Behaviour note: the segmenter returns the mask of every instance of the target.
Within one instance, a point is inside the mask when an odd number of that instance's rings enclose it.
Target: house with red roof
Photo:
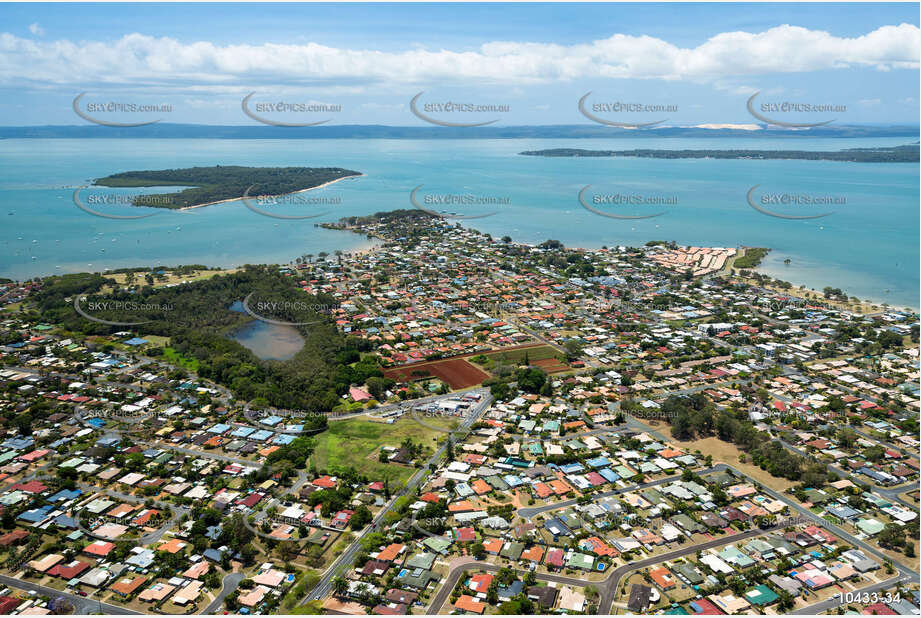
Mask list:
[[[565,563],[564,550],[555,548],[548,551],[545,560],[545,564],[549,567],[558,569],[562,569]]]
[[[477,478],[471,483],[471,487],[477,495],[484,495],[491,492],[492,488],[485,480]]]
[[[472,542],[476,540],[476,533],[474,528],[470,527],[464,527],[460,528],[455,528],[454,533],[455,540],[459,542]]]
[[[40,494],[46,491],[49,487],[39,481],[33,480],[23,483],[19,483],[11,487],[10,491],[14,491],[18,490],[30,494]]]
[[[23,539],[28,537],[30,533],[23,529],[17,528],[12,531],[1,536],[0,537],[0,547],[8,547],[17,543]]]
[[[471,576],[467,586],[476,592],[485,594],[489,588],[494,578],[494,576],[490,574],[478,574]]]
[[[364,402],[369,400],[372,398],[369,393],[357,387],[349,387],[349,395],[353,401],[358,402]]]
[[[486,606],[484,603],[477,601],[469,595],[461,595],[454,604],[455,608],[467,613],[482,614],[485,610]]]
[[[33,462],[40,459],[52,451],[48,449],[37,449],[26,454],[19,456],[18,459],[27,462]]]
[[[382,561],[393,561],[405,550],[405,545],[400,543],[394,543],[389,545],[379,552],[376,559]]]
[[[337,513],[331,518],[330,525],[337,528],[345,528],[348,524],[351,518],[354,514],[354,511],[350,510],[342,510]]]
[[[722,615],[723,613],[714,603],[707,599],[698,599],[690,602],[689,607],[698,615]]]
[[[866,606],[860,614],[866,615],[898,615],[898,613],[886,605],[880,602],[879,602]]]
[[[322,476],[312,481],[312,485],[325,489],[330,489],[336,487],[336,479],[327,475],[328,476]]]
[[[77,577],[85,571],[90,568],[91,564],[77,560],[75,560],[66,565],[58,564],[48,570],[47,574],[67,580]]]
[[[0,615],[11,615],[13,612],[23,601],[19,599],[5,595],[0,597]]]
[[[597,536],[593,536],[580,541],[579,547],[585,551],[592,553],[599,556],[615,556],[620,553],[615,548],[610,546]]]
[[[237,499],[237,504],[252,509],[264,498],[264,494],[256,492],[238,500]]]
[[[677,582],[669,569],[663,566],[657,568],[649,571],[649,575],[660,589],[666,591],[675,587]]]
[[[136,517],[132,521],[133,525],[143,526],[147,524],[149,520],[160,513],[160,511],[155,509],[145,509]]]
[[[533,545],[523,551],[520,557],[520,560],[528,562],[534,565],[540,564],[545,550],[540,545]]]
[[[482,543],[486,552],[493,555],[498,555],[501,551],[505,543],[500,539],[493,538],[491,539],[485,539],[484,537]]]
[[[98,540],[87,546],[82,550],[85,554],[99,558],[107,556],[115,547],[115,543]]]
[[[604,484],[607,482],[599,473],[592,471],[585,475],[586,480],[593,486],[599,486]]]

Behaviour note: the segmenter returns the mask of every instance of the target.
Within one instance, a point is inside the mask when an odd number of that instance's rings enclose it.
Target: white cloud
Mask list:
[[[871,99],[861,99],[857,101],[858,104],[865,107],[869,107],[878,105],[881,103],[881,99],[877,98]]]
[[[32,23],[29,27],[30,32],[34,35],[39,36],[43,36],[45,33],[44,29],[37,23]]]
[[[311,43],[300,44],[218,45],[205,41],[187,43],[135,33],[113,41],[35,41],[0,32],[0,82],[11,85],[18,82],[109,86],[182,87],[190,91],[221,86],[280,84],[308,84],[315,88],[354,86],[376,82],[418,85],[437,80],[446,83],[468,83],[525,84],[601,78],[631,78],[691,81],[705,83],[757,75],[866,67],[883,71],[921,68],[921,29],[911,24],[883,27],[854,38],[835,37],[827,32],[783,24],[760,33],[736,32],[720,33],[695,48],[682,48],[655,37],[618,34],[585,44],[567,45],[505,41],[487,42],[474,51],[410,49],[400,52],[337,48]]]

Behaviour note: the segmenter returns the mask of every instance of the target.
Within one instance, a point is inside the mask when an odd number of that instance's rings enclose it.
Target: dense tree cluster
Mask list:
[[[239,272],[217,276],[181,286],[156,288],[145,286],[135,290],[119,290],[102,294],[103,287],[112,283],[103,276],[87,273],[48,278],[35,298],[44,319],[85,335],[110,335],[126,327],[90,321],[76,312],[72,300],[76,294],[87,294],[95,302],[119,302],[123,305],[89,312],[92,316],[116,322],[145,322],[137,328],[143,334],[169,336],[171,346],[184,357],[197,359],[199,376],[226,386],[240,399],[286,409],[326,412],[337,406],[350,384],[363,382],[370,377],[382,375],[373,359],[361,359],[360,353],[369,349],[367,342],[341,334],[329,318],[328,313],[297,309],[301,307],[334,307],[334,299],[326,295],[309,295],[296,286],[293,279],[268,266],[247,266]],[[265,318],[295,322],[313,322],[298,328],[305,342],[298,354],[289,361],[263,361],[229,335],[254,319],[245,313],[230,309],[251,294],[255,297],[281,302],[288,301],[293,309],[261,310]],[[325,418],[321,415],[304,417],[307,430],[325,427]],[[161,309],[131,310],[130,303]]]
[[[816,487],[822,486],[827,478],[826,467],[820,463],[809,460],[790,451],[768,434],[755,428],[744,411],[722,410],[716,411],[715,407],[701,392],[688,396],[671,396],[663,402],[661,411],[663,417],[669,420],[673,437],[680,440],[687,440],[715,435],[722,440],[732,443],[751,456],[753,463],[775,476],[801,481],[805,486]]]
[[[115,174],[96,180],[98,186],[117,187],[191,186],[179,192],[167,194],[150,194],[138,196],[132,201],[138,206],[158,207],[174,209],[224,200],[239,198],[246,194],[250,195],[254,201],[260,196],[278,196],[318,186],[340,178],[359,175],[359,172],[338,168],[274,167],[214,166],[161,170],[132,171]]]

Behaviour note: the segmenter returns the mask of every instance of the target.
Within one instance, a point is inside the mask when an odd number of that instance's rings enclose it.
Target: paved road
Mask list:
[[[622,577],[635,570],[729,543],[732,543],[756,536],[765,534],[769,531],[756,528],[737,535],[720,537],[706,543],[688,546],[669,553],[640,560],[617,568],[597,586],[600,593],[598,614],[606,614],[610,610],[617,593],[617,588]],[[451,574],[443,587],[436,596],[430,608],[430,613],[436,613],[456,584],[457,580],[464,571],[479,568],[490,570],[499,570],[497,566],[477,563],[460,566]],[[883,561],[888,558],[880,551],[829,522],[824,521],[818,522],[831,533]],[[919,575],[906,566],[893,562],[894,567],[898,570],[898,575],[884,582],[872,585],[860,590],[870,592],[886,588],[898,582],[909,583],[919,581]],[[781,494],[759,483],[763,492],[787,504],[789,508],[810,519],[819,520],[818,516]],[[794,612],[800,614],[812,614],[836,607],[841,603],[831,600]],[[746,475],[727,464],[721,463],[699,473],[703,475],[712,471],[729,470],[738,477],[756,483]],[[526,514],[521,511],[542,511],[561,508],[577,501],[571,500],[535,509],[521,509],[518,514],[527,517],[537,513]],[[610,494],[621,493],[651,484],[647,484],[608,492]],[[576,585],[586,585],[587,581],[575,579]],[[673,479],[664,479],[652,484],[656,484]]]
[[[787,496],[772,489],[763,484],[753,480],[745,474],[728,464],[719,464],[713,467],[723,466],[737,476],[744,478],[762,487],[762,491],[774,498],[783,501],[793,510],[804,516],[815,519],[819,517]],[[857,538],[831,523],[824,520],[820,523],[833,534],[879,558],[881,562],[889,558],[876,548]],[[913,572],[910,568],[894,563],[898,567],[900,572],[910,574],[912,581],[918,582],[921,578],[917,573]],[[636,422],[632,417],[628,417],[628,421]],[[648,432],[655,436],[662,437],[654,432]]]
[[[668,477],[603,492],[591,494],[592,500],[595,501],[608,497],[645,489],[663,484],[680,480],[680,475],[674,475]],[[544,512],[556,510],[575,505],[579,503],[579,499],[571,499],[545,505],[538,507],[525,507],[518,510],[517,512],[519,516],[529,520],[533,517]],[[728,465],[720,464],[703,470],[697,471],[697,475],[703,475],[728,469]]]
[[[196,457],[210,459],[252,467],[254,466],[258,467],[260,463],[254,460],[243,459],[204,450],[197,450],[157,441],[150,442],[137,440],[135,435],[135,441],[137,445],[150,448],[155,448],[163,450],[170,450]],[[104,436],[113,435],[119,437],[130,432],[123,429],[112,427],[103,427],[101,430]],[[83,406],[76,406],[74,414],[75,420],[88,426],[93,429],[100,429],[87,423],[83,417]]]
[[[892,560],[877,548],[867,543],[828,521],[822,520],[817,522],[832,534],[852,545],[861,549],[868,555],[874,555],[881,563],[889,559],[902,576],[907,576],[909,580],[916,583],[921,581],[921,576],[911,568]],[[757,484],[761,486],[761,491],[776,499],[784,502],[790,508],[805,517],[815,520],[820,520],[818,516],[803,506],[784,495],[761,483]],[[751,483],[757,483],[745,475],[731,466],[722,463],[737,476],[748,479]]]
[[[313,599],[323,598],[332,591],[332,580],[340,571],[353,563],[354,559],[361,549],[361,540],[379,526],[401,496],[411,494],[415,489],[430,473],[429,464],[437,465],[443,456],[447,445],[443,444],[433,455],[425,465],[412,476],[405,486],[374,518],[371,524],[359,533],[355,540],[325,572],[313,590],[301,601],[301,605]],[[469,428],[480,418],[492,402],[492,398],[487,389],[478,389],[482,396],[481,400],[468,413],[459,427],[451,433],[458,433]]]
[[[47,596],[52,599],[62,597],[68,600],[73,604],[75,613],[83,615],[94,613],[117,614],[142,615],[142,614],[124,607],[103,603],[98,600],[61,591],[8,576],[0,575],[0,584],[23,590],[36,592],[40,595]]]
[[[834,596],[827,600],[789,612],[794,615],[814,615],[836,609],[841,606],[846,605],[840,597]],[[890,588],[900,582],[909,583],[911,578],[903,574],[897,576],[887,580],[861,588],[850,593],[855,595],[865,593],[869,594]]]
[[[224,462],[237,464],[249,467],[261,467],[260,463],[254,460],[250,460],[242,459],[203,450],[198,450],[155,442],[154,443],[142,444],[142,446],[148,446],[165,450],[170,450],[201,458],[218,460]]]
[[[603,588],[598,588],[601,595],[598,613],[607,614],[613,605],[621,579],[630,572],[667,561],[683,557],[690,554],[720,546],[745,540],[749,538],[766,534],[769,531],[755,528],[754,529],[731,535],[722,536],[701,544],[693,544],[665,554],[651,557],[624,565],[612,571],[608,578],[604,582]]]
[[[887,499],[895,501],[910,509],[915,509],[916,506],[900,497],[900,494],[918,487],[918,483],[910,483],[888,488],[879,487],[863,479],[854,476],[837,466],[827,463],[825,468],[840,478],[849,480],[872,492],[885,496]],[[788,450],[808,459],[815,459],[814,456],[782,439],[776,440]]]
[[[758,528],[733,535],[726,535],[704,543],[682,547],[674,551],[627,564],[612,570],[607,578],[599,582],[591,582],[581,578],[567,577],[551,574],[536,574],[537,580],[557,582],[579,587],[593,584],[598,590],[600,595],[597,612],[598,615],[608,614],[616,596],[620,580],[630,572],[663,562],[715,547],[744,540],[756,536],[762,535],[767,532]],[[498,571],[501,567],[490,563],[476,562],[462,565],[452,571],[442,587],[433,599],[427,613],[436,614],[440,611],[445,601],[453,590],[458,580],[465,571],[473,570]],[[515,569],[519,574],[526,574],[527,570]]]
[[[876,443],[899,452],[907,456],[917,456],[917,453],[912,453],[908,447],[896,445],[895,444],[878,438],[871,435],[856,427],[850,427],[854,432],[868,440],[872,441]],[[862,397],[863,399],[867,399],[871,401],[877,402],[871,398],[866,397]]]
[[[219,593],[211,603],[200,612],[202,614],[215,614],[219,613],[224,603],[224,599],[236,589],[241,581],[247,576],[241,572],[231,573],[225,575],[222,581],[222,587]]]
[[[806,508],[792,500],[787,496],[776,491],[759,482],[762,491],[774,498],[783,502],[793,511],[807,518],[815,520],[832,534],[852,545],[859,548],[869,555],[874,555],[881,563],[889,558],[878,549],[851,534],[830,522],[823,520]],[[894,566],[900,574],[892,581],[917,582],[921,581],[921,576],[910,568],[897,562],[893,561]],[[531,517],[540,512],[552,510],[574,504],[577,500],[570,500],[543,507],[519,509],[519,514],[523,517]],[[704,474],[712,471],[725,470],[731,471],[735,476],[746,479],[753,483],[757,483],[740,471],[725,463],[719,463],[711,468],[699,473]],[[651,485],[647,483],[642,485],[614,490],[601,495],[612,495],[629,491]],[[599,611],[603,612],[611,607],[602,605]],[[655,557],[655,561],[661,561],[667,558]],[[656,484],[672,479],[664,479],[651,484]],[[628,421],[632,420],[636,421],[628,416]]]
[[[471,562],[457,567],[451,571],[426,611],[426,615],[437,615],[460,578],[466,572],[472,570],[494,572],[498,572],[501,567],[487,562]],[[542,581],[560,583],[578,587],[586,586],[586,581],[581,579],[551,574],[536,574],[537,580]],[[528,572],[518,569],[514,569],[522,575]]]
[[[137,539],[138,544],[147,545],[159,542],[163,535],[170,529],[177,524],[183,515],[190,513],[190,508],[174,505],[162,502],[153,501],[153,506],[158,509],[170,512],[170,518],[154,531],[143,535]],[[146,503],[146,498],[125,493],[84,483],[78,481],[77,486],[88,492],[101,493],[120,500],[134,504],[142,504]],[[80,529],[87,535],[100,540],[110,541],[113,539],[96,534],[80,525]]]

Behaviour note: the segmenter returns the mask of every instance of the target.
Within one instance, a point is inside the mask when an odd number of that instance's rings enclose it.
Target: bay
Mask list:
[[[460,201],[449,206],[425,206],[440,211],[491,216],[461,222],[496,236],[508,235],[518,242],[538,243],[551,238],[576,247],[639,245],[654,239],[700,246],[765,246],[773,249],[760,269],[767,274],[820,290],[829,285],[863,298],[916,309],[919,305],[919,177],[917,164],[903,164],[749,160],[525,157],[518,152],[551,148],[616,149],[780,149],[831,150],[904,144],[909,138],[790,138],[711,138],[451,140],[342,140],[12,139],[0,141],[0,276],[18,279],[67,272],[94,271],[117,267],[189,264],[229,267],[250,263],[288,263],[300,255],[355,251],[370,246],[366,237],[316,227],[317,222],[411,206],[410,195],[417,186],[417,202],[446,195]],[[263,209],[285,214],[310,213],[315,219],[286,221],[260,216],[238,200],[183,212],[161,211],[146,219],[112,220],[93,216],[77,208],[72,199],[75,188],[118,171],[219,165],[345,167],[365,175],[300,195],[327,201],[318,205],[276,205]],[[826,209],[835,213],[824,218],[799,221],[776,218],[756,212],[745,199],[755,184],[764,193],[827,195],[844,201]],[[674,198],[658,218],[618,221],[583,209],[577,195],[588,184],[592,193]],[[106,206],[108,212],[131,215],[139,210],[125,206]],[[104,190],[108,194],[130,193],[134,190]]]

